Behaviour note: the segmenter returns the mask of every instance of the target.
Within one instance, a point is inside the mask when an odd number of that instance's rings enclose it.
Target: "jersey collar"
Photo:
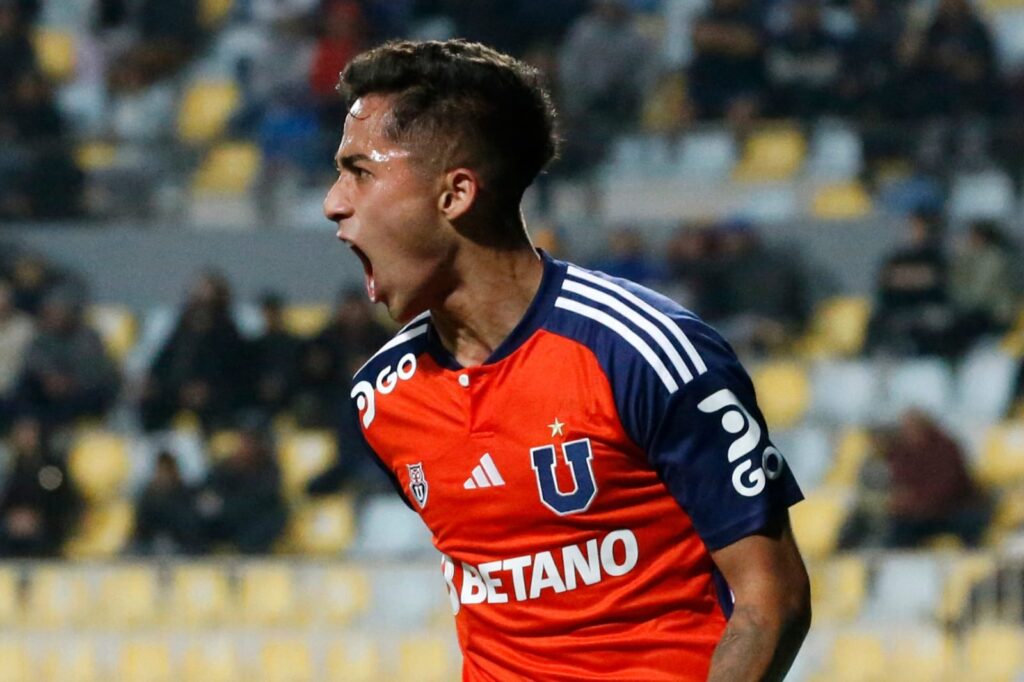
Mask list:
[[[541,282],[537,292],[524,315],[511,332],[487,359],[483,364],[488,365],[496,363],[509,356],[529,339],[536,331],[542,327],[560,291],[567,269],[567,263],[553,258],[541,249],[537,249],[544,266]],[[440,366],[452,370],[464,369],[461,365],[442,344],[432,322],[428,330],[428,349],[431,355]]]

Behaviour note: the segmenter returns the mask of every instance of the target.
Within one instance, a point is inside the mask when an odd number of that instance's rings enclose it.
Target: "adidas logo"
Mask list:
[[[469,490],[473,489],[503,486],[505,482],[495,465],[489,452],[481,457],[480,464],[475,467],[472,472],[472,476],[464,482],[464,488]]]

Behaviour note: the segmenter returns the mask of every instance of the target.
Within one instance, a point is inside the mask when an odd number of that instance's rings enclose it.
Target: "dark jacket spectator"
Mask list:
[[[63,462],[49,451],[39,420],[32,417],[22,417],[13,426],[10,433],[10,449],[14,457],[13,466],[0,490],[0,556],[42,557],[57,555],[74,522],[79,505],[78,497],[73,489]]]
[[[840,41],[827,31],[822,21],[820,0],[798,0],[791,5],[790,25],[769,43],[767,61],[772,101],[771,110],[777,116],[810,119],[829,113],[836,108],[842,64],[842,53]]]
[[[195,492],[182,481],[176,459],[167,451],[159,453],[153,477],[139,498],[136,508],[135,540],[138,551],[148,554],[199,553],[207,547],[203,525],[195,505]]]
[[[207,430],[229,424],[237,409],[243,405],[248,394],[249,366],[247,347],[230,315],[230,291],[224,278],[216,273],[205,273],[198,280],[189,297],[176,328],[158,355],[147,378],[142,405],[143,424],[148,430],[165,427],[180,410],[192,411]]]
[[[845,43],[839,84],[840,101],[847,112],[866,122],[880,122],[892,116],[896,110],[894,103],[897,74],[896,50],[903,24],[900,12],[876,0],[855,0],[851,4],[856,26],[853,33]]]
[[[118,393],[120,378],[117,368],[96,331],[86,325],[83,319],[82,303],[77,294],[62,286],[48,294],[42,308],[36,336],[26,351],[22,375],[19,381],[18,401],[38,414],[51,426],[65,425],[81,417],[101,417],[112,405]]]
[[[278,294],[266,294],[260,302],[264,326],[263,334],[252,342],[251,354],[255,404],[267,416],[272,416],[287,408],[295,391],[298,380],[299,361],[302,341],[284,327],[283,302]]]
[[[984,335],[1002,333],[1010,328],[1017,312],[1019,295],[1015,270],[1016,255],[1009,242],[996,225],[987,221],[981,221],[972,225],[952,262],[950,284],[950,296],[958,316],[958,325],[966,336],[965,343]]]
[[[214,545],[225,544],[238,551],[249,554],[261,554],[269,552],[284,528],[287,520],[287,512],[280,492],[281,478],[268,437],[261,429],[246,429],[242,434],[238,450],[214,467],[199,491],[197,498],[197,508],[205,527],[207,536]]]

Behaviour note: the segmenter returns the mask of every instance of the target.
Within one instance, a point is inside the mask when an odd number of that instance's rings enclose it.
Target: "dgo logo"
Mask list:
[[[416,358],[413,354],[409,353],[401,357],[394,369],[389,365],[384,367],[379,373],[376,379],[375,386],[366,380],[356,383],[349,396],[356,399],[357,407],[362,414],[362,423],[364,428],[368,428],[375,418],[375,398],[377,393],[384,395],[391,393],[395,388],[399,380],[408,380],[414,375],[417,367]]]
[[[727,432],[736,436],[728,450],[728,460],[733,463],[754,451],[761,439],[761,428],[731,390],[721,389],[701,401],[697,406],[700,411],[711,415],[721,410],[721,426]],[[773,481],[781,475],[784,464],[784,460],[780,452],[773,446],[768,446],[762,454],[762,466],[754,469],[750,458],[735,466],[732,475],[732,483],[737,492],[746,497],[756,496],[764,490],[766,483],[766,476]]]

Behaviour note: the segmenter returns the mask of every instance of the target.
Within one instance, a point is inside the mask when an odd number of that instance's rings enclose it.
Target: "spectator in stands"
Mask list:
[[[642,234],[633,228],[623,227],[612,231],[608,239],[608,243],[600,258],[592,264],[593,268],[613,276],[626,278],[636,282],[649,284],[661,279],[661,273],[651,259]]]
[[[201,274],[191,291],[176,328],[157,356],[146,380],[141,407],[143,423],[146,429],[164,428],[179,411],[190,411],[198,417],[204,429],[209,430],[230,424],[237,409],[244,404],[249,385],[247,348],[230,314],[231,296],[228,284],[221,274],[210,271]]]
[[[889,524],[886,545],[893,548],[910,548],[919,546],[930,538],[943,534],[953,534],[972,548],[979,543],[991,517],[991,503],[975,484],[970,475],[961,449],[938,424],[923,412],[910,410],[902,415],[893,438],[889,440],[883,454],[889,469],[890,487],[887,505]]]
[[[841,551],[870,548],[875,549],[883,547],[889,539],[889,519],[887,504],[890,486],[889,464],[882,455],[890,449],[890,443],[896,436],[896,429],[888,427],[874,428],[870,433],[870,449],[858,472],[855,502],[839,533],[837,548]]]
[[[365,19],[360,4],[354,0],[327,0],[321,11],[321,32],[314,51],[310,74],[310,86],[321,113],[321,120],[325,128],[331,129],[344,119],[346,111],[335,90],[340,72],[350,60],[367,47]]]
[[[202,521],[196,508],[195,493],[182,479],[176,459],[170,452],[161,451],[158,455],[153,477],[140,496],[136,505],[135,540],[137,551],[147,554],[201,553],[206,547],[206,540]]]
[[[842,64],[841,42],[825,28],[822,18],[821,0],[794,0],[790,7],[790,19],[788,27],[777,36],[770,40],[767,51],[767,68],[770,85],[771,112],[777,116],[813,119],[836,110]]]
[[[558,71],[563,115],[568,129],[594,149],[594,160],[602,157],[602,143],[620,133],[635,127],[647,92],[651,83],[650,63],[653,50],[647,39],[639,30],[625,0],[595,0],[590,11],[579,18],[571,27],[558,55]]]
[[[135,7],[134,24],[138,31],[138,40],[123,59],[140,64],[146,73],[151,74],[154,81],[173,75],[195,55],[203,39],[203,30],[199,22],[199,0],[141,0]]]
[[[247,554],[267,554],[283,530],[287,520],[287,512],[280,491],[281,479],[269,437],[261,427],[247,426],[242,432],[238,450],[214,467],[197,494],[197,509],[205,527],[205,533],[214,546],[222,544]]]
[[[707,317],[709,308],[707,300],[713,283],[712,278],[713,273],[711,228],[707,226],[684,224],[677,231],[667,245],[667,275],[672,282],[671,287],[674,298],[703,317]]]
[[[909,236],[907,244],[897,250],[887,258],[879,273],[875,306],[868,326],[865,352],[872,353],[881,351],[903,356],[940,354],[947,352],[948,333],[952,323],[952,312],[948,303],[948,264],[941,245],[939,217],[934,213],[920,212],[911,217],[908,224]]]
[[[758,13],[749,0],[713,0],[709,9],[695,21],[692,37],[694,56],[688,72],[689,98],[695,106],[698,118],[702,120],[725,118],[736,127],[744,127],[757,117],[763,106],[766,84],[765,61],[765,38]]]
[[[846,112],[855,116],[863,122],[876,125],[889,119],[894,113],[896,78],[896,49],[903,26],[901,13],[889,5],[884,5],[878,0],[853,0],[851,4],[852,14],[855,20],[855,30],[845,43],[839,85],[840,100]]]
[[[57,555],[68,532],[74,524],[79,504],[63,462],[50,451],[40,421],[32,416],[21,416],[10,430],[9,448],[13,456],[13,467],[6,476],[0,478],[4,482],[0,487],[0,557],[43,557]]]
[[[14,411],[15,391],[24,363],[24,354],[34,335],[34,323],[31,317],[17,309],[14,304],[14,291],[9,281],[0,279],[0,429],[7,427],[7,417]]]
[[[1019,300],[1018,281],[1016,275],[1016,255],[1011,245],[997,225],[989,221],[979,221],[972,224],[951,264],[950,295],[956,316],[954,331],[956,350],[963,351],[979,338],[1004,333],[1010,328],[1016,316]]]
[[[30,27],[24,16],[17,0],[1,0],[0,5],[0,110],[9,105],[9,99],[16,83],[21,76],[36,69],[36,57],[30,38]]]
[[[32,316],[38,315],[47,292],[65,280],[65,276],[35,253],[21,252],[15,254],[5,268],[5,278],[11,282],[13,290],[15,307]],[[78,284],[73,282],[65,282],[73,286]]]
[[[290,404],[297,383],[301,343],[299,338],[289,332],[284,325],[284,305],[280,294],[271,292],[263,295],[260,304],[264,327],[262,334],[252,342],[251,353],[255,403],[260,412],[268,417],[278,414]]]
[[[110,103],[108,112],[109,132],[115,139],[125,142],[150,143],[168,139],[173,130],[176,102],[176,93],[169,82],[153,82],[153,78],[146,73],[144,65],[127,61],[122,61],[110,67],[109,76]],[[146,163],[153,163],[153,158],[147,158]]]
[[[331,321],[303,350],[300,366],[300,383],[294,404],[297,420],[309,426],[334,426],[337,421],[336,411],[346,394],[349,380],[358,368],[390,338],[389,330],[376,320],[364,293],[358,289],[345,289],[340,294]]]
[[[66,425],[77,419],[102,417],[113,404],[117,396],[120,383],[119,371],[96,331],[84,322],[83,303],[79,293],[63,286],[52,290],[44,301],[38,323],[38,333],[26,350],[23,369],[17,392],[19,404],[32,409],[50,426]]]

